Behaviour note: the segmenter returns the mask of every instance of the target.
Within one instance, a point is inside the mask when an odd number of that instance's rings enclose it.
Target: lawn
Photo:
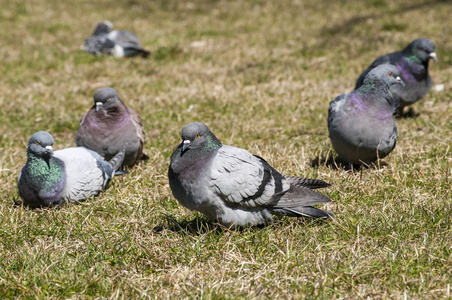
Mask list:
[[[451,298],[452,270],[452,222],[451,203],[452,161],[452,21],[452,6],[449,1],[389,0],[357,1],[297,0],[253,1],[156,1],[136,0],[100,1],[13,0],[2,2],[0,13],[0,108],[0,298],[31,299],[147,298],[246,299],[306,298],[395,299]],[[333,186],[322,191],[334,201],[321,207],[336,213],[332,221],[322,222],[305,219],[281,218],[268,227],[228,230],[196,213],[183,208],[172,196],[167,177],[170,155],[180,142],[180,129],[192,121],[204,122],[223,143],[243,148],[264,158],[282,173],[325,180]],[[145,150],[150,159],[129,170],[129,174],[115,178],[105,192],[80,204],[57,209],[31,210],[18,204],[17,177],[26,159],[26,146],[31,135],[38,130],[48,130],[55,138],[54,150],[75,146],[75,134],[82,116],[92,105],[93,91],[106,86],[115,88],[123,100],[141,115],[147,135]],[[439,62],[429,64],[434,85],[443,84],[444,90],[431,92],[413,107],[415,115],[398,120],[399,140],[395,150],[375,168],[349,173],[330,163],[336,155],[328,138],[327,117],[329,102],[335,97],[352,89],[358,76],[377,56],[404,48],[410,41],[422,37],[430,38],[436,45]],[[148,59],[138,58],[122,59],[92,56],[80,50],[84,39],[93,32],[96,22],[108,19],[118,28],[134,31],[151,54]]]

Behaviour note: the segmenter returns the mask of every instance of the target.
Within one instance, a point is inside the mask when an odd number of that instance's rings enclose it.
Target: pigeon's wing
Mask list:
[[[100,155],[95,152],[82,147],[76,147],[57,151],[54,152],[54,156],[62,160],[65,164],[67,177],[65,188],[62,195],[67,201],[80,201],[98,194],[107,184],[114,175],[114,171],[111,165],[103,159]]]
[[[113,31],[108,35],[111,40],[125,48],[132,48],[141,49],[141,44],[137,36],[131,32],[123,30],[118,30],[120,31]]]
[[[147,57],[150,52],[142,48],[137,36],[131,32],[122,30],[120,31],[113,31],[109,34],[109,38],[115,42],[117,46],[121,47],[123,52],[123,56],[131,56],[140,55],[143,57]]]
[[[87,133],[86,130],[88,123],[87,118],[89,118],[89,114],[91,110],[90,110],[83,115],[78,128],[75,139],[77,146],[85,146],[83,143],[86,138]]]
[[[85,120],[90,110],[89,111],[85,113],[82,117],[80,121],[79,126],[83,125],[85,122]]]
[[[142,151],[145,140],[145,133],[142,121],[139,115],[132,108],[128,107],[128,110],[131,118],[131,122],[133,126],[135,129],[135,133],[138,138],[139,138],[140,144],[139,148],[137,151],[136,156],[136,160],[142,159],[143,158],[147,155],[143,155]]]
[[[376,67],[380,65],[385,64],[391,63],[391,55],[393,54],[387,54],[389,55],[384,55],[379,57],[367,68],[368,70],[369,71]]]
[[[339,107],[342,103],[342,102],[346,100],[348,94],[343,94],[339,96],[338,96],[330,102],[330,104],[328,114],[328,127],[329,129],[335,117],[337,110],[338,112]]]
[[[289,182],[279,173],[261,158],[253,155],[246,150],[224,145],[220,148],[217,155],[211,165],[210,179],[211,187],[216,194],[224,201],[245,207],[253,207],[270,205],[274,205],[278,200],[280,196],[276,198],[273,196],[282,194],[290,188]]]
[[[89,37],[85,39],[83,47],[84,51],[89,52],[87,53],[98,54],[102,53],[105,54],[111,54],[114,48],[115,44],[112,40],[108,38],[108,35],[104,34],[102,35],[98,35]]]
[[[28,169],[26,165],[25,166],[21,168],[17,183],[18,187],[18,191],[20,196],[24,201],[27,205],[30,205],[34,207],[38,207],[40,202],[39,199],[39,192],[32,188],[32,185],[28,179]]]
[[[292,185],[297,186],[305,187],[311,189],[315,189],[329,187],[332,185],[320,179],[315,179],[299,177],[295,176],[288,175],[284,175],[284,176]]]

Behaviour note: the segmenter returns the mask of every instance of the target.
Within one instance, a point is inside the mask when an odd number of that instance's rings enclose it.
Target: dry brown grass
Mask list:
[[[311,298],[450,298],[452,238],[451,214],[452,76],[451,5],[446,1],[347,1],[342,3],[327,1],[116,1],[14,1],[3,2],[0,17],[1,50],[0,118],[0,298],[200,298],[204,299]],[[193,121],[205,122],[223,143],[244,148],[263,157],[283,173],[319,178],[332,183],[333,187],[325,191],[334,201],[324,207],[337,213],[331,223],[283,218],[271,226],[233,231],[223,230],[200,215],[182,208],[171,195],[166,176],[170,155],[180,141],[181,126]],[[148,139],[145,150],[151,159],[132,169],[129,175],[116,178],[105,193],[80,205],[56,210],[30,210],[15,206],[17,176],[26,159],[26,145],[30,135],[39,130],[48,130],[54,136],[56,149],[74,146],[74,136],[81,116],[91,106],[93,91],[104,86],[114,87],[126,103],[142,115]],[[352,89],[358,75],[376,56],[401,48],[417,37],[428,37],[436,43],[440,62],[430,67],[435,84],[445,84],[444,92],[432,92],[413,108],[420,116],[398,120],[399,142],[393,153],[383,160],[381,167],[351,174],[322,162],[335,156],[328,138],[326,119],[329,100]],[[110,57],[94,57],[82,52],[79,47],[97,22],[109,19],[119,28],[135,31],[152,56],[148,60],[137,58],[121,60]]]

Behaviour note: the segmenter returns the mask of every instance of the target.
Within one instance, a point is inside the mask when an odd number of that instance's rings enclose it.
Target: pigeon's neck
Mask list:
[[[410,49],[406,49],[403,53],[402,58],[412,63],[422,64],[423,63],[419,57]]]
[[[205,139],[203,142],[195,148],[190,148],[185,151],[182,151],[184,143],[181,143],[177,149],[174,152],[171,158],[171,168],[174,173],[179,175],[183,177],[197,177],[206,166],[209,162],[215,156],[222,144],[212,133],[207,133]]]
[[[61,175],[64,171],[62,161],[52,156],[48,158],[45,158],[29,152],[28,155],[27,163],[30,167],[30,171],[31,171],[30,175],[35,176],[49,176],[54,177]]]
[[[204,161],[210,159],[208,158],[212,156],[212,153],[216,153],[218,150],[222,145],[220,141],[214,136],[213,135],[211,136],[207,136],[207,143],[202,147],[197,148],[195,149],[189,150],[182,154],[182,158],[189,160],[194,163],[200,161]]]
[[[97,112],[93,110],[94,120],[92,126],[97,127],[101,124],[106,124],[106,128],[113,128],[117,129],[127,125],[130,123],[130,115],[125,106],[120,102],[117,103],[106,108],[98,111]]]
[[[47,198],[58,197],[64,186],[66,177],[64,169],[64,163],[59,159],[54,157],[44,158],[36,155],[36,154],[29,152],[26,166],[28,178],[31,182],[32,186],[34,186],[40,191],[40,195],[44,195]]]
[[[222,143],[213,135],[209,135],[205,138],[207,139],[207,143],[205,149],[209,151],[215,150],[221,147],[222,145]]]
[[[365,82],[357,91],[361,94],[365,94],[363,95],[370,94],[381,94],[382,92],[387,93],[389,90],[389,86],[383,82],[378,80],[373,80],[375,81]]]
[[[357,114],[366,114],[374,118],[381,119],[386,119],[391,118],[395,108],[397,105],[395,104],[396,100],[391,93],[388,86],[384,84],[378,88],[378,84],[374,83],[368,83],[366,88],[356,90],[356,92],[352,93],[349,101],[352,111]]]
[[[399,70],[401,76],[405,83],[412,82],[416,82],[425,79],[426,76],[428,76],[428,70],[427,66],[422,63],[416,56],[411,56],[413,57],[408,57],[404,58],[400,61],[395,64]]]
[[[217,148],[216,144],[212,144],[206,147],[194,149],[190,149],[182,152],[182,145],[179,146],[173,154],[171,158],[171,167],[175,174],[179,174],[184,177],[197,177],[201,172],[208,165],[211,160],[216,154],[221,146],[221,142]]]
[[[111,116],[120,116],[126,112],[127,112],[126,106],[119,100],[116,101],[116,102],[102,110],[108,115]]]

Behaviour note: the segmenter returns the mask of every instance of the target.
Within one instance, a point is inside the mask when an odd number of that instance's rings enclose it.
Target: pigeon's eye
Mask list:
[[[107,98],[107,101],[110,101],[111,100],[111,96],[110,98]]]
[[[389,78],[390,77],[394,76],[393,75],[392,72],[388,73]]]
[[[421,51],[425,52],[425,48],[421,48]]]
[[[201,136],[198,134],[197,133],[196,138],[199,138]]]
[[[39,147],[41,145],[40,142],[36,142],[36,143]]]

